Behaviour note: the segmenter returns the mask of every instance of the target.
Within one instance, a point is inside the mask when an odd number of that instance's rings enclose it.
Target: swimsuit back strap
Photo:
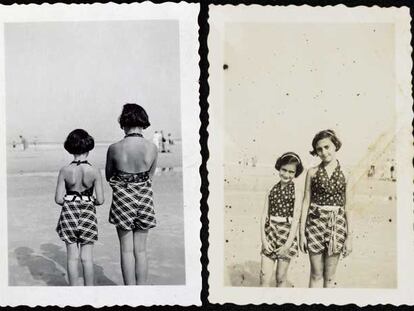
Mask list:
[[[141,137],[142,139],[143,135],[140,133],[129,133],[131,134],[126,134],[124,137],[124,138],[129,137]]]
[[[91,164],[86,160],[82,161],[78,160],[79,161],[73,161],[69,164],[76,164],[78,166],[82,164],[87,164],[91,166]]]

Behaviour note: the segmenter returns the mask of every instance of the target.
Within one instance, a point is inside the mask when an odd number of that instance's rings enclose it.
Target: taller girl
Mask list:
[[[334,279],[339,258],[341,253],[346,257],[352,250],[352,233],[348,200],[349,196],[349,187],[347,187],[347,180],[336,157],[336,153],[340,149],[342,144],[333,130],[324,130],[317,133],[313,139],[312,144],[313,150],[309,153],[320,158],[322,162],[315,167],[310,168],[307,172],[300,229],[300,247],[303,252],[309,252],[311,270],[310,274],[309,287],[320,287],[323,280],[323,287],[332,287],[336,284]]]
[[[115,225],[120,243],[121,267],[125,285],[137,285],[146,284],[148,271],[146,243],[148,230],[156,226],[156,222],[153,203],[152,178],[155,172],[158,151],[154,144],[144,138],[142,133],[150,124],[146,111],[140,105],[130,103],[124,105],[119,121],[121,127],[125,135],[123,139],[109,147],[107,154],[106,169],[106,178],[109,182],[113,191],[113,198],[110,211],[109,222]]]

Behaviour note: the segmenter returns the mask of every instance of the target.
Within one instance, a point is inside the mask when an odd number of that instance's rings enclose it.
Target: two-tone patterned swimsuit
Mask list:
[[[347,236],[347,225],[345,215],[346,185],[345,177],[338,162],[337,166],[331,176],[329,177],[323,165],[320,165],[311,180],[311,200],[305,229],[305,233],[307,240],[308,251],[313,254],[319,254],[327,251],[328,255],[341,253]]]
[[[152,182],[149,175],[149,171],[136,173],[130,173],[117,170],[113,176],[111,177],[109,182],[113,192],[113,199],[109,216],[109,222],[124,230],[146,230],[156,226],[153,198]],[[136,136],[143,137],[139,133],[133,133],[126,136]]]
[[[268,216],[265,225],[265,234],[267,239],[270,243],[272,245],[273,251],[269,252],[262,248],[262,254],[274,260],[280,259],[289,260],[298,254],[298,247],[297,236],[295,236],[292,245],[285,255],[277,255],[274,251],[285,244],[290,233],[294,209],[295,197],[295,184],[291,181],[282,188],[280,182],[275,185],[270,191],[268,198]]]
[[[73,191],[67,191],[62,208],[56,229],[60,239],[69,244],[74,243],[85,244],[94,242],[98,240],[98,235],[96,211],[93,195],[93,185],[92,187],[81,192]],[[76,165],[85,164],[91,165],[86,161],[73,161]]]

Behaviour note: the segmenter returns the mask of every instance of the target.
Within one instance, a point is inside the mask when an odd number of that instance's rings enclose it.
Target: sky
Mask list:
[[[180,104],[179,26],[177,21],[162,20],[158,21],[120,21],[11,23],[5,24],[6,96],[7,141],[17,140],[20,134],[31,140],[35,138],[39,141],[50,142],[62,142],[70,131],[76,128],[84,128],[98,141],[110,142],[119,139],[123,135],[117,121],[124,103],[137,103],[144,107],[149,115],[151,126],[144,132],[150,137],[154,131],[161,129],[177,138],[181,137]]]
[[[334,129],[344,144],[337,156],[342,161],[351,166],[356,165],[368,153],[368,147],[376,141],[381,134],[393,132],[395,127],[395,112],[394,33],[393,24],[351,24],[257,23],[228,23],[225,29],[224,61],[229,67],[224,71],[225,91],[225,163],[233,164],[244,158],[258,157],[258,165],[273,165],[277,157],[288,151],[297,151],[307,165],[314,165],[319,162],[309,154],[312,139],[317,132],[324,129]]]

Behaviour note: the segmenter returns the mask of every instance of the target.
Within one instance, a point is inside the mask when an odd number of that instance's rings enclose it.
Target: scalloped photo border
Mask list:
[[[320,7],[303,6],[217,5],[209,5],[209,34],[208,38],[209,86],[209,123],[208,127],[209,139],[209,159],[207,166],[209,177],[209,195],[208,202],[209,236],[208,263],[209,279],[209,301],[216,304],[231,303],[242,305],[251,304],[257,305],[262,304],[311,304],[336,305],[355,304],[359,306],[382,304],[402,305],[414,303],[414,268],[412,264],[414,258],[413,203],[413,182],[414,173],[412,163],[413,154],[412,133],[412,101],[411,74],[412,66],[411,53],[410,8],[386,8],[361,6],[350,8],[344,5]],[[245,23],[243,22],[263,23],[393,23],[395,32],[395,87],[396,131],[399,135],[396,139],[396,161],[399,168],[397,178],[397,287],[393,289],[355,288],[336,288],[332,289],[233,287],[225,286],[224,245],[224,148],[225,139],[224,130],[224,65],[228,60],[224,60],[224,28],[227,23]]]
[[[6,161],[0,161],[0,252],[4,255],[0,257],[0,306],[13,306],[24,305],[32,307],[54,305],[62,307],[71,306],[91,305],[95,307],[122,305],[136,306],[167,305],[201,305],[200,295],[202,282],[201,278],[200,247],[201,249],[200,232],[201,227],[200,218],[201,213],[199,207],[201,199],[199,169],[201,162],[199,139],[200,122],[199,117],[199,84],[198,23],[199,5],[186,3],[170,3],[157,4],[147,2],[143,3],[123,4],[108,3],[104,4],[41,4],[0,6],[0,150],[1,158],[6,159],[5,93],[4,24],[17,22],[78,21],[168,20],[175,20],[179,22],[181,117],[183,177],[184,228],[185,248],[185,264],[186,280],[185,285],[175,286],[105,286],[83,287],[28,287],[8,286],[7,231],[7,202]]]

